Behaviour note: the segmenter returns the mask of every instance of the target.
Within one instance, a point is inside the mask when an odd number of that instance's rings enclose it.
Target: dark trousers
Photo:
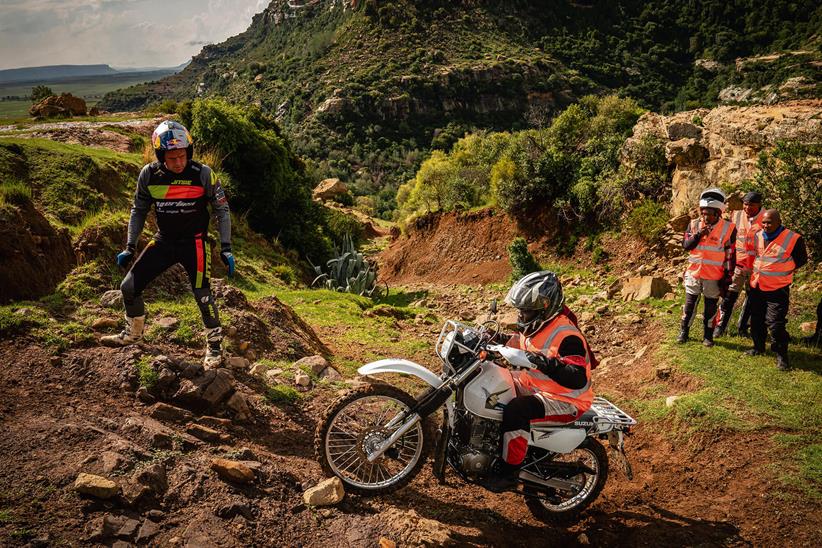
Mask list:
[[[757,288],[751,288],[748,293],[749,304],[751,308],[751,335],[754,344],[754,348],[764,352],[767,332],[770,331],[772,342],[771,349],[780,356],[787,357],[787,353],[789,337],[786,328],[786,318],[789,306],[790,286],[785,287],[772,291],[763,291]]]
[[[210,290],[210,274],[211,254],[209,242],[205,237],[196,237],[187,239],[171,241],[159,240],[151,240],[138,258],[121,284],[121,290],[127,315],[132,318],[146,314],[142,293],[151,281],[175,264],[180,263],[187,273],[193,292],[202,316],[205,327],[212,328],[220,326],[217,308]]]

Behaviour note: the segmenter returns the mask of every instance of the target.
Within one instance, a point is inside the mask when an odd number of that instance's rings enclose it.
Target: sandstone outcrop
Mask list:
[[[39,117],[68,116],[82,116],[86,115],[87,111],[86,103],[84,99],[74,96],[69,93],[64,93],[59,96],[54,95],[47,97],[34,105],[30,108],[29,112],[30,116]]]
[[[653,112],[644,114],[637,123],[632,137],[627,140],[623,150],[623,162],[631,163],[631,153],[645,137],[651,136],[660,140],[665,148],[666,157],[672,172],[672,215],[679,215],[686,212],[697,203],[700,192],[709,187],[736,187],[744,181],[754,177],[759,153],[773,148],[779,141],[792,140],[803,142],[818,141],[822,132],[822,100],[806,100],[778,104],[741,107],[730,106],[681,112],[667,117]]]

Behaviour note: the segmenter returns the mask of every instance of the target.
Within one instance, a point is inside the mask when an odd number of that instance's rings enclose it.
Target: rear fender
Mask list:
[[[423,366],[411,361],[402,359],[383,359],[363,365],[358,369],[358,373],[363,376],[368,376],[386,373],[396,373],[414,376],[422,380],[432,387],[437,388],[442,384],[441,378]]]

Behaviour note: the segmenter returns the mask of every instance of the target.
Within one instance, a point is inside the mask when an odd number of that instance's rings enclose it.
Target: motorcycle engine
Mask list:
[[[470,476],[485,475],[499,452],[500,429],[501,423],[479,417],[468,412],[463,412],[458,419],[457,428],[458,437],[461,442],[458,452],[458,461],[463,472]]]

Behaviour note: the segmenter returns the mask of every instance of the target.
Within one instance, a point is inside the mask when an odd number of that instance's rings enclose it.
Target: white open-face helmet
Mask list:
[[[722,212],[724,212],[726,208],[726,202],[725,204],[726,197],[724,192],[718,188],[711,188],[702,192],[700,196],[699,205],[700,208],[704,207],[715,208]]]

